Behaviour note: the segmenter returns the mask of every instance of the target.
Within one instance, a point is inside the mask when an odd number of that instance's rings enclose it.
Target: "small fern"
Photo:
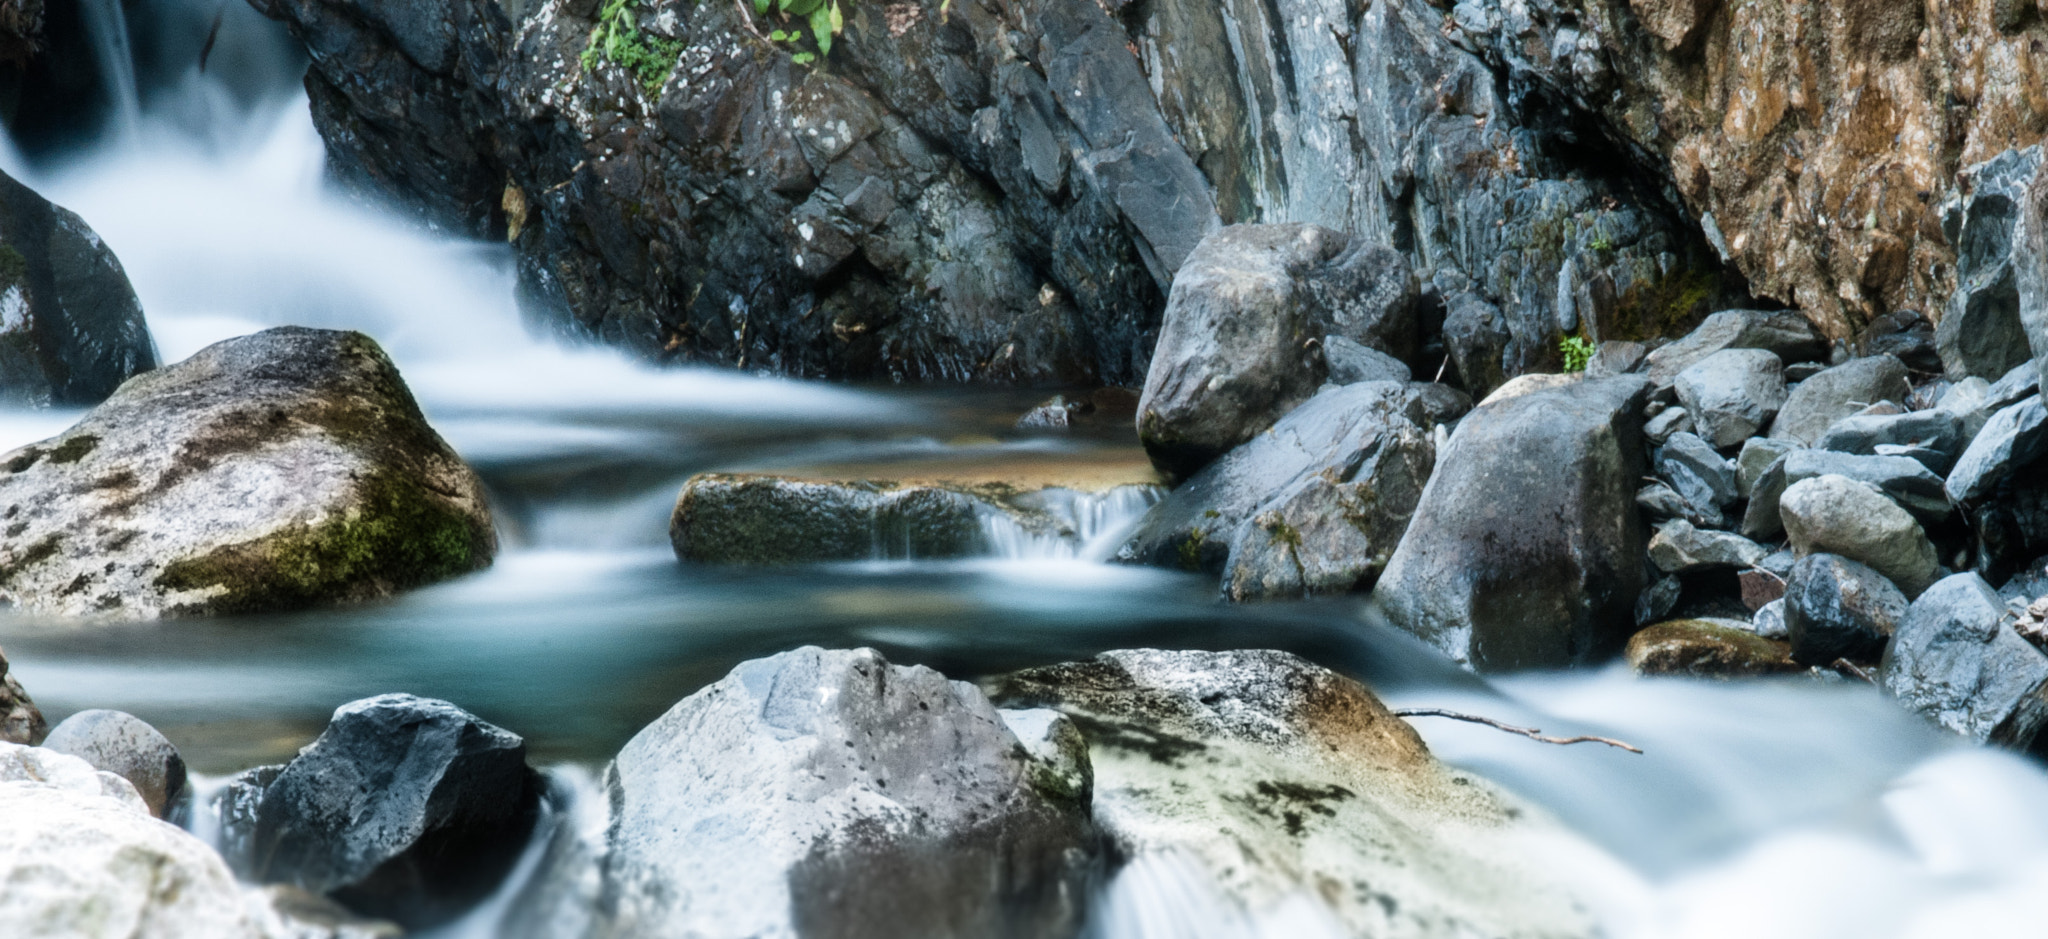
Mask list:
[[[607,0],[601,11],[590,41],[579,59],[585,71],[593,70],[600,61],[610,61],[631,73],[650,94],[657,93],[674,67],[684,48],[682,41],[649,34],[638,29],[634,14],[635,0]]]
[[[1594,345],[1586,338],[1579,336],[1566,336],[1561,340],[1559,348],[1563,358],[1563,370],[1567,373],[1576,373],[1585,371],[1595,351]]]

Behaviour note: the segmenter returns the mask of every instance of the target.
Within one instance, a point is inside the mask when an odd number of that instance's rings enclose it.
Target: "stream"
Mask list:
[[[1552,813],[1587,841],[1577,881],[1611,936],[1908,937],[2030,935],[2048,882],[2048,777],[2036,763],[1962,745],[1858,684],[1805,679],[1722,683],[1634,679],[1625,669],[1480,680],[1382,623],[1368,600],[1229,606],[1202,577],[1101,563],[1153,496],[1134,491],[1066,506],[1082,536],[1055,540],[992,528],[992,557],[944,562],[893,557],[788,570],[680,566],[667,543],[667,517],[681,482],[694,473],[920,461],[1036,464],[1143,458],[1126,426],[1061,437],[1020,435],[1013,421],[1051,391],[827,385],[698,368],[652,370],[521,320],[508,248],[451,239],[366,206],[323,183],[323,156],[282,30],[231,2],[209,74],[165,68],[162,35],[129,37],[119,3],[89,3],[112,107],[90,146],[0,154],[6,170],[86,219],[118,253],[141,298],[165,364],[226,338],[285,323],[365,331],[387,348],[436,427],[480,472],[492,491],[503,550],[492,570],[380,603],[317,612],[111,625],[0,617],[0,645],[52,724],[81,708],[119,708],[148,720],[176,744],[205,787],[240,769],[290,758],[343,702],[394,690],[447,699],[526,737],[534,765],[553,768],[546,823],[501,893],[441,935],[488,938],[518,891],[531,888],[544,842],[558,830],[602,840],[602,766],[639,727],[742,661],[802,645],[863,646],[964,679],[1126,647],[1286,649],[1368,682],[1395,707],[1450,707],[1555,732],[1621,737],[1648,752],[1548,746],[1468,725],[1419,719],[1417,726],[1440,758],[1484,775]],[[1252,920],[1166,861],[1126,868],[1095,899],[1091,937],[1315,936],[1315,915]],[[37,440],[67,427],[76,413],[0,411],[0,450]],[[128,58],[154,48],[150,69]]]

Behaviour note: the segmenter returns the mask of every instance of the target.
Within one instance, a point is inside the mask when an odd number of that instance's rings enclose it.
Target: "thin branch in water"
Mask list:
[[[1864,670],[1845,658],[1839,658],[1831,665],[1839,674],[1857,679],[1869,684],[1876,685],[1876,681]]]
[[[1638,754],[1645,753],[1642,749],[1622,741],[1601,736],[1577,736],[1568,738],[1542,735],[1540,729],[1515,726],[1486,717],[1436,708],[1394,709],[1393,714],[1401,718],[1422,717],[1440,717],[1485,725],[1506,732],[1521,735],[1540,742],[1559,745],[1565,745],[1590,742],[1603,744]]]

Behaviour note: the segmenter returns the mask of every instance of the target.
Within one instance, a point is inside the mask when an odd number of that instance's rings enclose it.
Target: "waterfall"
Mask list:
[[[114,107],[115,133],[118,139],[132,139],[140,127],[140,110],[133,55],[125,15],[119,0],[81,0],[81,11],[91,42],[102,85],[106,88]]]
[[[1048,522],[1032,525],[1020,520],[1018,515],[992,507],[979,517],[990,556],[1011,560],[1106,560],[1152,506],[1165,496],[1163,488],[1149,485],[1124,485],[1101,492],[1086,492],[1063,488],[1050,488],[1019,497],[1016,502]]]

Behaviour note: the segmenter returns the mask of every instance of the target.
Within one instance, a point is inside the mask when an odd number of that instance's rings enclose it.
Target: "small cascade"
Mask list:
[[[1148,510],[1165,496],[1164,488],[1150,485],[1126,485],[1099,492],[1086,492],[1063,488],[1050,488],[1019,497],[1016,501],[1021,508],[1040,514],[1043,522],[1033,525],[1010,512],[991,507],[979,517],[991,557],[1009,560],[1106,560]]]
[[[585,767],[564,764],[546,771],[547,786],[530,841],[497,890],[456,922],[419,934],[421,939],[501,939],[505,937],[581,936],[591,934],[600,882],[600,871],[609,819],[609,804],[597,777]]]
[[[117,139],[132,139],[140,128],[140,107],[133,53],[124,11],[119,0],[82,0],[81,11],[91,42],[102,85],[106,88],[114,109],[114,132]]]
[[[1141,853],[1117,872],[1096,899],[1085,939],[1330,939],[1348,934],[1323,903],[1306,893],[1284,900],[1267,911],[1251,912],[1224,894],[1199,862],[1174,850]]]

